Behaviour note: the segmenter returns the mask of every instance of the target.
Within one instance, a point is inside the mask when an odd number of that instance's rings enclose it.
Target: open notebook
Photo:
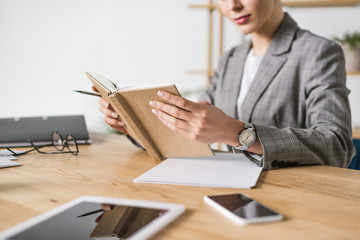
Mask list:
[[[262,169],[248,159],[242,154],[224,153],[215,153],[215,157],[182,158],[169,158],[164,161],[142,175],[133,180],[136,183],[151,183],[162,184],[185,185],[230,188],[250,188],[255,186],[262,170]]]
[[[213,152],[207,144],[200,143],[185,137],[172,131],[163,124],[152,112],[152,108],[148,103],[153,100],[163,101],[157,94],[158,90],[166,91],[176,95],[180,95],[174,84],[159,86],[142,87],[134,88],[119,88],[117,84],[102,76],[93,72],[87,72],[86,74],[101,95],[109,102],[111,106],[118,114],[121,120],[125,123],[124,127],[132,138],[133,138],[145,148],[150,157],[156,160],[162,160],[171,157],[192,157],[213,156]]]

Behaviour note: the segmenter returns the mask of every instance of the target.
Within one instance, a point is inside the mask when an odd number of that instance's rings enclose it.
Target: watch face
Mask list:
[[[251,130],[247,129],[243,131],[240,136],[240,140],[239,138],[241,144],[244,145],[248,146],[252,145],[255,141],[256,139],[255,132]]]

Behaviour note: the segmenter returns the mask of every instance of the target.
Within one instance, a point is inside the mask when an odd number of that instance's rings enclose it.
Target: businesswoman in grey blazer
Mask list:
[[[346,87],[346,76],[343,53],[338,44],[299,28],[296,23],[288,14],[283,12],[280,0],[219,0],[220,11],[233,22],[243,34],[251,34],[251,40],[233,48],[222,56],[212,80],[211,86],[202,96],[203,101],[196,103],[166,92],[161,92],[157,94],[172,105],[156,101],[150,102],[154,113],[170,129],[189,138],[208,144],[216,142],[226,143],[235,153],[243,152],[248,158],[266,169],[299,165],[320,164],[344,167],[348,166],[355,152],[352,140],[351,117],[348,99],[349,91]],[[115,129],[124,132],[123,123],[116,120],[104,99],[100,99],[101,111],[106,114],[105,121]]]

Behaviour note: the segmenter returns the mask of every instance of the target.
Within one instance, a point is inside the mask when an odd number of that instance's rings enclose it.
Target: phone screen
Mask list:
[[[208,196],[208,198],[220,205],[234,214],[241,218],[246,219],[260,218],[263,217],[278,216],[279,214],[256,201],[244,195],[240,194],[233,194],[229,195]]]

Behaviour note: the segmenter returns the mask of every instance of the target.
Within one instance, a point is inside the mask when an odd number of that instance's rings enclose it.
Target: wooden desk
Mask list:
[[[80,146],[80,152],[78,156],[65,155],[46,155],[34,153],[19,157],[19,161],[23,166],[5,169],[0,169],[0,230],[6,228],[84,195],[97,195],[113,197],[181,203],[186,204],[187,210],[185,214],[155,237],[155,239],[359,239],[360,233],[360,171],[324,166],[295,167],[262,172],[257,187],[251,190],[148,184],[135,184],[132,180],[157,164],[150,159],[146,153],[131,145],[123,136],[113,135],[108,136],[100,135],[92,135],[93,145],[87,146]],[[286,219],[280,222],[243,226],[236,225],[203,202],[203,195],[214,194],[237,193],[238,191],[254,198],[285,215]]]

